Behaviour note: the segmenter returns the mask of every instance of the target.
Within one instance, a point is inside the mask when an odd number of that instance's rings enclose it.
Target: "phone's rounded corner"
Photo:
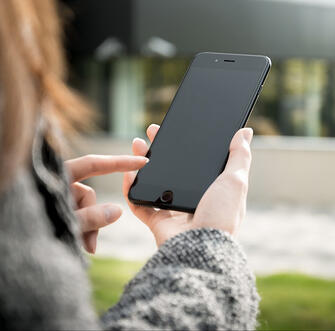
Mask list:
[[[265,61],[266,64],[269,69],[272,65],[272,61],[270,57],[265,55],[250,55],[253,56],[264,61]]]
[[[197,52],[194,56],[194,58],[196,58],[205,54],[208,54],[210,52]]]
[[[204,56],[206,56],[210,54],[214,54],[213,53],[206,51],[202,51],[204,52],[199,52],[194,55],[193,60],[196,60]]]
[[[266,56],[264,56],[265,59],[269,68],[270,67],[272,66],[272,61],[270,57]]]
[[[136,199],[132,194],[132,190],[130,187],[130,189],[127,196],[129,200],[129,201],[134,202],[138,201]]]

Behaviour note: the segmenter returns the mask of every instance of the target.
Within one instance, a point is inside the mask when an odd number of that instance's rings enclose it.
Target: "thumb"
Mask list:
[[[248,173],[250,168],[251,162],[251,154],[250,145],[253,135],[253,130],[250,128],[243,128],[238,131],[234,136],[231,142],[230,147],[230,152],[227,164],[224,173],[233,173],[242,170]]]

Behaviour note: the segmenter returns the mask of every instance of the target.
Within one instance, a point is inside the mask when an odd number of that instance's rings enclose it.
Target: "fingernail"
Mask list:
[[[135,137],[132,142],[133,143],[136,141],[141,141],[145,143],[145,140],[141,138],[137,137]]]
[[[93,255],[94,253],[95,255],[96,250],[97,240],[97,236],[92,233],[88,238],[88,243],[89,249]]]
[[[144,156],[136,156],[136,158],[143,160],[147,163],[149,162],[149,158],[148,158]]]
[[[106,223],[108,224],[113,222],[114,221],[119,218],[122,213],[122,211],[120,207],[118,206],[114,206],[106,205],[104,209]]]
[[[253,136],[253,132],[252,128],[247,128],[243,130],[243,137],[248,143],[249,144],[251,143]]]

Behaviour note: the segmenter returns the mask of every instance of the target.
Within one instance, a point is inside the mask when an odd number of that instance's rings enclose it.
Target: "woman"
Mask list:
[[[135,175],[133,171],[143,167],[148,160],[144,156],[149,148],[143,140],[135,139],[133,143],[134,156],[87,156],[62,163],[59,127],[65,132],[74,127],[83,126],[82,118],[87,118],[85,105],[63,83],[65,78],[63,58],[60,45],[60,33],[54,0],[8,0],[0,2],[0,145],[1,150],[0,173],[0,248],[1,256],[0,279],[0,317],[1,329],[151,329],[254,329],[259,301],[253,276],[248,269],[244,255],[233,239],[245,214],[248,174],[251,160],[249,144],[252,138],[252,129],[243,129],[236,133],[231,143],[230,156],[225,170],[204,194],[194,215],[135,206],[128,202],[132,212],[149,227],[156,239],[158,251],[127,286],[120,301],[99,320],[91,304],[90,287],[85,270],[80,247],[82,242],[88,252],[94,253],[99,228],[116,221],[121,216],[121,208],[111,203],[97,206],[94,190],[79,182],[86,178],[118,171],[125,172],[123,191],[125,199]],[[152,124],[146,131],[151,142],[160,127]]]

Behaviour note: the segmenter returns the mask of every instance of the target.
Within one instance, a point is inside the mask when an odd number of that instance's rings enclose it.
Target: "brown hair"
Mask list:
[[[0,7],[0,156],[0,188],[4,187],[5,183],[14,175],[19,166],[28,161],[37,118],[42,114],[50,122],[58,121],[65,132],[75,128],[84,128],[86,123],[82,119],[87,117],[90,111],[77,95],[65,85],[66,74],[63,51],[61,44],[62,34],[57,13],[58,9],[54,0],[0,0]]]

